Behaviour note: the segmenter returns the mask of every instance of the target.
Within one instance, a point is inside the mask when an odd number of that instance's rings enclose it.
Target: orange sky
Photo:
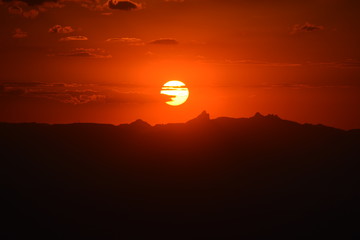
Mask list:
[[[283,118],[300,122],[319,123],[341,128],[360,128],[360,29],[359,0],[296,0],[292,1],[278,0],[148,0],[109,2],[105,0],[0,0],[0,121],[66,123],[74,122],[125,123],[140,118],[151,123],[182,122],[193,118],[203,110],[207,110],[213,118],[221,116],[248,117],[256,112],[277,114]],[[186,83],[190,91],[190,97],[184,105],[174,107],[166,105],[160,94],[161,87],[165,82],[176,79]]]

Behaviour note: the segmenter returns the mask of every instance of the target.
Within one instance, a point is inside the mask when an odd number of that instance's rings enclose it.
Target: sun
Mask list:
[[[189,91],[185,84],[183,82],[176,80],[171,80],[164,84],[160,93],[171,97],[170,100],[165,103],[171,106],[177,106],[181,105],[186,102],[189,96]]]

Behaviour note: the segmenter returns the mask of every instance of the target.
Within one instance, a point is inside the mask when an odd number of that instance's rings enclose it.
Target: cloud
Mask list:
[[[21,1],[17,0],[5,0],[6,5],[10,14],[18,15],[23,17],[32,19],[37,17],[41,11],[42,12],[43,12],[50,8],[59,8],[65,6],[59,1],[48,1],[36,0],[38,1],[26,0]],[[61,0],[62,3],[65,0]]]
[[[260,66],[279,67],[298,67],[303,65],[299,63],[295,63],[277,62],[266,61],[254,60],[247,59],[235,60],[231,60],[227,59],[226,61],[225,59],[225,64],[244,65],[256,65]]]
[[[135,46],[140,46],[144,45],[144,43],[141,39],[137,38],[110,38],[105,41],[107,42],[116,42],[125,44]]]
[[[360,60],[354,59],[344,59],[344,60],[329,62],[308,62],[307,65],[310,66],[317,66],[324,67],[348,69],[359,69],[360,67]]]
[[[13,87],[35,87],[43,85],[43,83],[39,82],[7,82],[2,86]]]
[[[208,64],[229,65],[246,65],[251,66],[251,65],[255,66],[268,67],[300,67],[304,65],[302,63],[286,62],[265,61],[260,60],[246,59],[209,59],[203,56],[196,56],[196,61]]]
[[[42,83],[34,82],[7,82],[0,85],[0,95],[17,96],[23,95],[27,93],[27,88],[31,88],[40,86],[41,84]]]
[[[8,8],[8,12],[15,15],[22,15],[23,11],[23,10],[20,6],[12,5],[14,6],[9,6]]]
[[[3,83],[0,83],[0,97],[4,97],[34,99],[47,99],[63,103],[76,105],[94,103],[146,103],[158,101],[158,96],[155,97],[143,92],[137,85],[131,84],[98,84],[76,83],[63,83],[27,82],[7,82]]]
[[[56,25],[52,27],[47,31],[50,33],[59,33],[63,34],[70,33],[76,31],[70,26],[66,26],[62,27],[61,25]]]
[[[22,0],[24,1],[20,1],[18,2],[23,2],[30,6],[37,6],[42,5],[46,3],[55,3],[60,1],[56,0]],[[2,0],[5,2],[16,2],[13,0]]]
[[[106,100],[106,95],[95,86],[90,84],[66,83],[53,83],[31,82],[15,82],[13,83],[9,82],[7,83],[3,83],[0,88],[0,96],[14,96],[32,98],[42,98],[54,100],[60,102],[77,105],[80,104],[84,104],[92,102],[100,102]]]
[[[327,62],[305,62],[301,63],[291,62],[278,62],[254,60],[247,59],[235,60],[209,60],[202,56],[198,56],[198,61],[205,63],[213,64],[230,65],[249,65],[269,67],[325,67],[330,68],[353,69],[360,69],[360,60],[356,59],[342,59],[337,61]]]
[[[310,83],[298,83],[300,82],[290,83],[282,82],[280,83],[276,83],[272,84],[266,83],[258,85],[250,85],[247,87],[262,88],[280,88],[299,89],[305,89],[324,88],[341,88],[356,87],[356,85],[343,83],[320,83],[316,82]]]
[[[17,96],[24,95],[26,92],[26,90],[22,88],[6,87],[3,85],[4,86],[0,87],[0,97],[1,95],[6,96]]]
[[[112,56],[103,49],[97,48],[76,48],[70,51],[53,54],[49,54],[49,56],[55,56],[74,57],[93,58],[111,58]]]
[[[306,22],[305,24],[297,24],[293,26],[291,33],[294,34],[302,32],[312,32],[322,30],[324,29],[324,27],[320,25],[317,25]]]
[[[39,14],[39,11],[35,9],[32,9],[28,11],[24,11],[22,14],[23,17],[32,19],[36,18]]]
[[[22,16],[26,18],[35,18],[40,14],[38,13],[44,12],[51,8],[61,8],[68,4],[78,4],[82,7],[86,8],[93,11],[107,11],[111,9],[114,10],[121,10],[125,11],[138,10],[143,8],[142,4],[129,0],[80,0],[4,0],[0,0],[0,3],[3,3],[8,9],[8,13]],[[103,12],[102,15],[111,15],[111,12]]]
[[[93,11],[101,11],[108,10],[108,4],[106,0],[61,0],[63,1],[74,2],[80,4],[80,6],[90,10]]]
[[[13,35],[12,36],[12,37],[17,39],[24,38],[28,37],[28,36],[27,32],[26,32],[19,28],[16,28],[14,31]]]
[[[148,43],[151,44],[166,45],[175,45],[180,43],[175,39],[169,38],[161,38],[159,39],[154,40]]]
[[[142,8],[142,5],[131,1],[119,1],[109,0],[108,5],[109,8],[112,9],[128,11],[133,10],[137,10]]]
[[[19,6],[22,4],[16,3],[14,4],[9,6],[8,8],[8,12],[11,14],[23,16],[23,17],[33,19],[37,17],[39,13],[39,10],[36,9],[24,10],[23,7]]]
[[[88,40],[88,38],[84,36],[67,36],[69,37],[64,37],[59,40],[60,41],[84,41]]]
[[[66,4],[71,3],[79,4],[82,7],[95,11],[102,11],[108,8],[108,3],[104,0],[3,0],[3,2],[8,9],[9,13],[25,17],[26,18],[35,18],[40,14],[38,13],[44,12],[52,8],[63,8]]]
[[[61,93],[56,93],[51,95],[53,95],[52,97],[48,92],[47,94],[49,98],[49,96],[64,103],[74,104],[72,105],[84,104],[92,102],[100,102],[105,100],[106,96],[102,94],[95,91],[89,90],[81,90],[79,91],[65,91]]]

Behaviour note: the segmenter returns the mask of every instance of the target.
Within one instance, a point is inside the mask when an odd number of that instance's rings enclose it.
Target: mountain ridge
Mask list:
[[[152,125],[142,119],[138,119],[132,122],[128,123],[115,124],[99,123],[84,123],[80,122],[68,123],[56,123],[52,124],[48,123],[26,122],[13,123],[11,122],[0,122],[0,125],[17,125],[28,126],[32,125],[43,126],[84,126],[92,126],[115,127],[130,127],[134,129],[145,129],[162,127],[169,126],[178,126],[193,125],[195,124],[201,127],[201,124],[209,125],[209,123],[226,122],[224,121],[235,123],[241,123],[241,121],[276,121],[291,124],[297,124],[301,126],[308,127],[314,127],[323,128],[334,129],[347,132],[351,131],[354,132],[360,131],[360,129],[352,129],[346,130],[322,124],[303,123],[299,123],[295,121],[291,120],[287,120],[280,118],[277,114],[272,114],[264,115],[257,111],[253,116],[249,117],[238,117],[240,118],[232,117],[219,117],[211,119],[209,113],[204,110],[196,117],[185,122],[168,123],[160,124],[156,124]]]
[[[184,123],[151,126],[141,119],[129,124],[114,125],[83,123],[56,125],[26,123],[22,124],[0,123],[0,140],[2,191],[6,207],[2,213],[3,218],[7,220],[4,226],[6,234],[13,239],[25,239],[21,234],[42,236],[38,239],[54,239],[60,232],[67,239],[133,239],[146,239],[151,231],[160,239],[274,239],[283,234],[288,239],[292,239],[295,232],[305,238],[309,236],[348,236],[348,240],[359,235],[358,225],[350,219],[357,219],[358,203],[359,162],[360,130],[347,131],[320,125],[301,124],[279,118],[275,115],[264,116],[259,114],[249,118],[221,118],[211,119],[208,113],[204,111],[196,118]]]

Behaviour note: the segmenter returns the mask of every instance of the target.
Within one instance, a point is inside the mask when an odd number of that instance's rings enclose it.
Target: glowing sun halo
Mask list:
[[[188,89],[183,82],[175,80],[171,80],[164,84],[160,93],[171,97],[171,100],[166,102],[166,104],[173,106],[178,106],[186,102],[188,98],[189,94],[189,90]]]

